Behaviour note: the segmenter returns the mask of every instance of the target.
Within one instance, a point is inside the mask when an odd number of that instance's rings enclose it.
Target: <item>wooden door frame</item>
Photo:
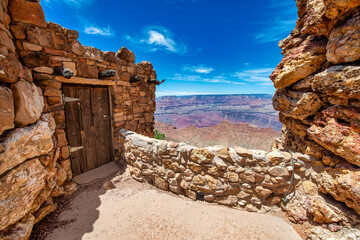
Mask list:
[[[110,139],[111,145],[111,155],[110,153],[111,161],[113,162],[115,161],[115,157],[114,138],[113,119],[113,113],[112,98],[110,88],[113,86],[105,85],[96,85],[84,84],[66,83],[62,83],[61,88],[62,96],[64,96],[63,90],[63,86],[70,86],[74,87],[78,86],[89,87],[95,87],[93,88],[100,87],[105,87],[107,88],[108,96],[109,110],[110,120],[109,125],[110,123],[110,127],[111,141]],[[66,128],[65,135],[68,142],[69,142],[69,139],[67,131],[67,125],[65,121],[65,130]],[[62,102],[64,106],[64,112],[66,118],[65,104],[67,103],[63,102]],[[69,145],[69,156],[71,162],[70,144]]]

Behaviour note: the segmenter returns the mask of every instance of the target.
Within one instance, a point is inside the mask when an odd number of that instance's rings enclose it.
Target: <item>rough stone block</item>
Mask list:
[[[33,24],[38,26],[46,28],[47,26],[44,13],[42,8],[40,4],[37,2],[28,1],[24,0],[10,0],[8,8],[10,12],[12,20],[27,23]]]
[[[14,128],[14,120],[15,116],[14,111],[14,106],[12,92],[9,88],[4,87],[0,86],[0,135],[6,130]]]
[[[13,94],[15,109],[15,123],[18,125],[23,126],[34,123],[39,119],[42,113],[44,105],[43,97],[39,93],[38,88],[34,84],[27,82],[23,81],[19,81],[11,86]]]

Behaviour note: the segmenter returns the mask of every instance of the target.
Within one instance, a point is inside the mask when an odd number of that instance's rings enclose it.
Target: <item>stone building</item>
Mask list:
[[[280,112],[280,119],[285,125],[282,131],[282,139],[274,143],[270,152],[218,146],[198,149],[181,143],[153,140],[156,80],[156,74],[150,62],[135,63],[135,54],[123,47],[117,52],[103,52],[95,48],[82,46],[78,39],[78,32],[46,21],[42,8],[37,0],[1,0],[0,11],[0,234],[0,239],[28,239],[33,226],[56,208],[53,198],[76,191],[76,185],[72,180],[73,176],[90,170],[110,161],[126,161],[134,180],[153,184],[159,188],[178,194],[183,194],[195,200],[204,200],[256,212],[265,212],[281,208],[292,222],[300,225],[308,237],[315,239],[359,239],[360,165],[360,62],[360,2],[356,0],[340,1],[314,0],[296,0],[299,18],[295,30],[279,44],[285,57],[270,77],[277,89],[273,100],[274,108]]]

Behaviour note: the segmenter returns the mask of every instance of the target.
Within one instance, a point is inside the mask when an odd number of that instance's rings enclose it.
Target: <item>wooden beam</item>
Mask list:
[[[72,77],[69,79],[67,79],[61,76],[56,76],[55,79],[56,80],[63,83],[79,84],[92,85],[112,86],[114,86],[116,85],[116,80],[103,80],[86,78],[76,77]]]

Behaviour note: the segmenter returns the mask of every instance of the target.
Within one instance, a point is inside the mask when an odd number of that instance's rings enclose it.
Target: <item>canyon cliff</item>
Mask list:
[[[267,94],[239,94],[237,95],[204,95],[182,96],[164,96],[156,99],[156,109],[155,116],[156,120],[167,124],[171,124],[179,128],[183,128],[192,125],[196,127],[209,127],[220,123],[224,120],[234,123],[248,123],[253,124],[261,128],[272,128],[277,131],[281,130],[282,125],[279,121],[276,111],[273,109],[271,100],[272,96]]]

